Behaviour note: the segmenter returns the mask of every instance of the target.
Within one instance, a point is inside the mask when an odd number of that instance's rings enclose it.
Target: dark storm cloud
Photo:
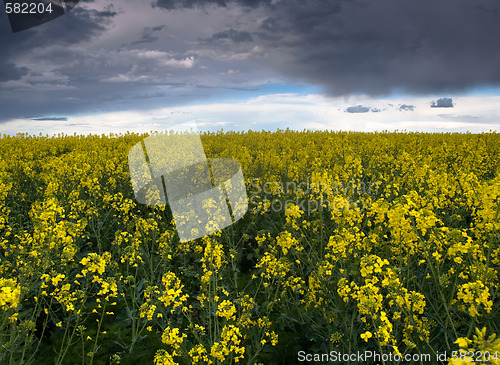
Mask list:
[[[436,101],[432,101],[431,106],[433,108],[450,108],[454,107],[454,106],[452,98],[441,98]]]
[[[101,11],[86,9],[77,6],[65,15],[58,19],[58,23],[49,27],[40,26],[34,29],[47,41],[51,43],[55,42],[59,43],[64,42],[71,44],[76,44],[81,43],[101,34],[106,30],[107,25],[109,25],[113,17],[117,15],[112,6],[105,10]]]
[[[415,107],[416,106],[412,105],[402,104],[403,105],[399,105],[398,110],[403,111],[414,111]]]
[[[351,113],[366,113],[370,111],[370,107],[366,107],[362,105],[359,105],[355,106],[347,107],[346,112]]]
[[[65,15],[50,22],[28,30],[13,35],[9,28],[8,19],[4,16],[0,16],[0,48],[2,51],[2,56],[0,59],[0,69],[5,68],[7,64],[15,63],[13,59],[20,59],[24,55],[28,55],[34,48],[64,43],[74,45],[85,42],[103,33],[110,21],[116,14],[111,6],[107,10],[99,11],[77,7]]]
[[[500,78],[498,37],[500,30],[497,0],[456,0],[436,1],[432,0],[412,1],[389,0],[371,1],[356,0],[350,1],[290,0],[276,3],[267,7],[267,15],[253,35],[266,51],[260,62],[290,77],[325,87],[328,92],[335,95],[362,93],[377,95],[387,94],[394,90],[415,93],[463,91],[473,87],[500,84]]]
[[[200,46],[216,47],[212,41],[230,39],[235,43],[239,41],[252,42],[263,51],[253,58],[262,65],[292,79],[322,86],[332,95],[343,95],[365,93],[372,95],[388,94],[395,90],[420,94],[450,91],[463,91],[475,87],[500,85],[500,71],[496,61],[500,58],[500,49],[497,45],[500,29],[499,6],[496,0],[445,0],[437,2],[433,0],[411,1],[389,0],[370,1],[360,0],[292,0],[272,2],[266,1],[208,0],[158,0],[154,4],[165,9],[193,8],[214,5],[222,8],[234,4],[252,7],[248,14],[256,13],[255,22],[238,22],[228,31],[214,33],[211,37],[200,38]],[[220,52],[227,53],[227,46],[220,42]]]
[[[16,66],[12,63],[6,63],[1,67],[0,68],[0,82],[3,82],[11,80],[17,80],[21,78],[22,76],[27,75],[29,70],[25,67],[18,67]]]
[[[77,6],[65,15],[47,23],[18,33],[12,33],[6,16],[0,16],[0,47],[2,54],[0,61],[0,107],[1,112],[0,121],[12,118],[33,118],[40,115],[63,114],[74,112],[95,99],[99,88],[89,82],[89,75],[97,74],[101,67],[92,67],[93,71],[86,74],[75,65],[80,62],[89,64],[89,55],[92,51],[81,45],[104,33],[116,13],[112,6],[100,11]],[[86,83],[79,81],[86,78]]]
[[[192,8],[199,7],[207,5],[212,5],[212,4],[224,7],[226,6],[226,2],[223,0],[158,0],[153,3],[153,7],[160,7],[169,10],[185,8]]]
[[[493,2],[487,3],[483,3],[479,2],[475,7],[477,10],[484,11],[488,13],[492,13],[495,15],[499,15],[500,13],[500,5],[498,2],[492,3]]]
[[[214,5],[222,7],[227,7],[228,4],[232,3],[236,3],[242,5],[246,7],[255,7],[263,3],[270,3],[272,0],[157,0],[153,2],[153,7],[160,7],[168,10],[179,9],[187,9],[198,8],[203,7],[209,5]]]

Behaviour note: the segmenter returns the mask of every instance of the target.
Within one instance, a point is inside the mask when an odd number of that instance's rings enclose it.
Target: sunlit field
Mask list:
[[[500,307],[499,303],[500,235],[500,137],[497,133],[477,134],[364,133],[342,132],[285,132],[214,133],[200,135],[207,157],[233,158],[241,164],[247,190],[248,212],[240,221],[218,232],[190,242],[180,242],[169,206],[146,206],[136,202],[130,179],[127,157],[129,150],[148,135],[57,136],[53,138],[23,135],[0,137],[0,364],[253,364],[336,363],[413,363],[500,364]],[[358,353],[379,355],[359,362],[347,355]]]

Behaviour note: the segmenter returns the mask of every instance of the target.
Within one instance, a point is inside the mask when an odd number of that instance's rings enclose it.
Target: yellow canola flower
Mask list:
[[[17,279],[8,279],[0,278],[0,308],[4,310],[11,308],[15,308],[19,305],[21,289],[17,283]]]
[[[111,260],[111,254],[108,252],[106,252],[101,255],[94,253],[90,253],[79,262],[85,267],[81,272],[85,277],[87,273],[97,273],[101,275],[105,273],[106,266]]]
[[[369,339],[373,337],[373,334],[369,331],[367,331],[359,336],[366,342],[368,342]]]
[[[226,318],[226,320],[233,320],[235,319],[236,309],[234,305],[229,301],[225,300],[220,303],[218,307],[217,314],[219,317]]]
[[[491,311],[493,303],[490,297],[490,293],[488,288],[480,281],[470,283],[462,284],[459,288],[457,298],[462,301],[469,306],[468,309],[469,314],[473,317],[479,315],[478,308],[482,305],[485,311],[489,313]]]

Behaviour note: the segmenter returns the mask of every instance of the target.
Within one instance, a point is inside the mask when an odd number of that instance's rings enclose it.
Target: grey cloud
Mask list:
[[[0,82],[3,82],[11,80],[18,80],[23,76],[28,74],[29,70],[25,67],[18,67],[12,63],[7,63],[0,67]]]
[[[271,33],[277,32],[281,33],[285,31],[285,29],[277,19],[272,17],[271,17],[264,19],[260,25],[260,29],[264,31],[268,34],[273,34]],[[261,34],[262,37],[265,34]]]
[[[414,105],[401,104],[400,106],[399,104],[398,110],[403,111],[414,111],[415,107]]]
[[[111,4],[106,10],[100,11],[92,9],[86,9],[78,6],[55,21],[51,22],[50,26],[44,25],[34,28],[33,31],[38,33],[38,37],[42,44],[67,43],[72,45],[82,43],[91,39],[103,33],[112,22],[112,18],[118,15]]]
[[[66,121],[69,119],[66,117],[39,117],[37,118],[32,118],[32,120],[37,121]]]
[[[192,10],[175,14],[165,14],[165,25],[157,21],[151,25],[146,15],[158,11],[147,6],[150,2],[145,2],[144,10],[132,25],[125,22],[129,17],[123,14],[130,10],[128,3],[120,4],[119,12],[112,7],[95,9],[78,6],[66,15],[46,24],[13,35],[6,17],[0,17],[0,48],[2,52],[0,67],[5,73],[0,80],[0,122],[16,118],[33,119],[42,116],[64,115],[70,116],[76,113],[99,113],[133,108],[146,109],[185,104],[217,97],[233,97],[236,91],[248,94],[249,84],[255,91],[255,80],[266,79],[272,73],[236,60],[234,65],[214,58],[210,55],[198,55],[190,50],[196,50],[198,38],[206,34],[203,27],[207,25],[204,11]],[[232,28],[221,23],[225,15],[212,16],[208,25],[223,37],[223,31]],[[166,32],[173,16],[193,32],[188,34],[178,27]],[[236,41],[244,39],[250,35],[236,29],[225,34]],[[185,15],[196,22],[183,21]],[[238,73],[228,73],[228,69],[238,69]],[[113,33],[106,34],[113,26]],[[159,39],[151,44],[154,37]],[[143,42],[131,44],[138,40]]]
[[[361,105],[356,105],[358,106],[352,106],[347,108],[346,111],[346,112],[351,113],[366,113],[370,111],[370,107],[366,107]]]
[[[153,7],[158,7],[163,8],[169,10],[184,8],[192,8],[199,7],[207,5],[212,5],[212,4],[224,7],[226,7],[226,1],[222,0],[158,0],[153,3]]]
[[[431,106],[433,108],[450,108],[454,107],[454,106],[452,98],[441,98],[436,101],[432,101]]]
[[[71,11],[55,20],[12,35],[7,17],[0,16],[0,47],[2,54],[0,61],[0,69],[7,72],[0,77],[0,109],[2,113],[0,121],[12,118],[36,118],[41,115],[62,115],[89,109],[89,104],[102,105],[99,95],[112,91],[96,83],[96,79],[106,68],[106,62],[96,63],[96,50],[88,47],[91,41],[105,32],[117,14],[111,5],[102,10],[88,9],[81,6],[77,6]],[[90,1],[80,1],[80,3],[90,3]]]
[[[230,3],[236,3],[242,5],[246,7],[255,7],[262,3],[271,3],[271,0],[157,0],[153,2],[153,7],[158,7],[163,8],[168,10],[179,9],[185,9],[200,8],[209,5],[215,5],[221,7],[226,7]]]
[[[382,111],[385,109],[382,109],[371,107],[360,105],[356,105],[358,106],[352,106],[347,108],[345,111],[349,113],[362,113],[373,112],[377,113]]]
[[[488,13],[492,13],[494,15],[498,15],[500,12],[500,4],[499,6],[498,2],[494,3],[484,3],[478,2],[478,3],[475,7],[477,10],[484,11]]]
[[[249,42],[253,40],[251,33],[244,31],[238,31],[233,29],[229,29],[224,31],[216,33],[208,40],[207,40],[209,43],[216,42],[220,40],[226,40],[228,39],[235,43]]]
[[[17,66],[19,60],[25,64],[25,60],[32,58],[33,51],[37,49],[45,49],[54,45],[69,46],[75,46],[81,43],[84,43],[101,34],[106,30],[112,19],[116,14],[111,6],[102,11],[87,9],[78,6],[71,11],[57,19],[48,23],[39,26],[13,35],[11,31],[8,22],[7,17],[0,17],[0,49],[2,49],[2,56],[0,59],[0,70],[7,70],[15,75],[17,73],[10,69],[9,64],[15,64],[18,69],[17,77],[21,74],[26,75],[27,71],[21,67]],[[67,64],[73,62],[73,58],[69,57],[62,61],[61,65]],[[34,57],[33,62],[38,64],[42,61],[52,61],[46,58],[42,60]],[[40,72],[39,67],[27,70],[30,72]],[[90,50],[84,50],[88,54]],[[1,81],[5,81],[5,76]]]
[[[156,41],[160,38],[158,36],[153,34],[162,31],[165,27],[165,25],[161,25],[153,27],[148,27],[144,28],[143,32],[139,40],[132,42],[132,44],[151,43]]]

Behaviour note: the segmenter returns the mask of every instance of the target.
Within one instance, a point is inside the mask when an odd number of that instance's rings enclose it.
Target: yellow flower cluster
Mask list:
[[[221,342],[215,342],[211,348],[210,355],[221,362],[224,362],[229,355],[233,355],[233,361],[237,362],[244,357],[245,349],[244,347],[240,346],[241,340],[242,335],[239,329],[233,325],[225,325],[222,331],[221,338]]]
[[[477,309],[480,305],[484,305],[484,310],[489,313],[491,311],[493,303],[490,298],[489,290],[480,280],[475,282],[462,284],[459,288],[457,296],[458,299],[463,301],[466,304],[468,304],[468,311],[473,318],[479,314]]]
[[[20,293],[21,290],[15,279],[10,279],[0,278],[0,307],[3,311],[9,308],[15,308],[19,305]]]

